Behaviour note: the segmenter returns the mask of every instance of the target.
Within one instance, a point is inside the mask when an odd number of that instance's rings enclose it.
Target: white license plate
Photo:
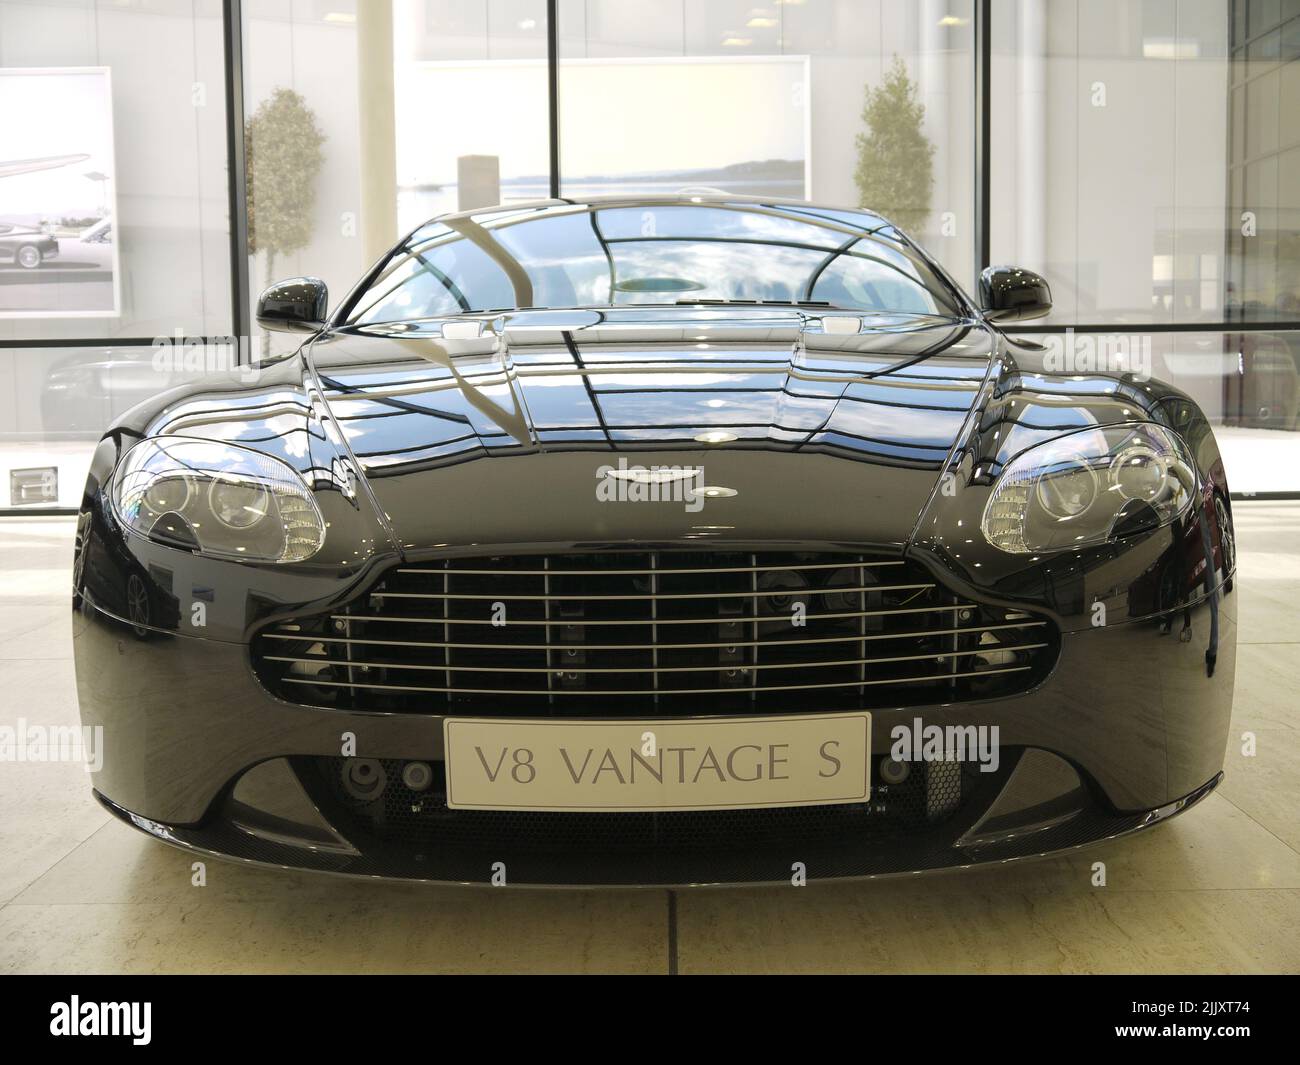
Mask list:
[[[870,713],[797,715],[793,716],[640,721],[444,718],[444,742],[448,807],[469,809],[569,811],[643,811],[730,809],[854,803],[868,800],[870,789]]]

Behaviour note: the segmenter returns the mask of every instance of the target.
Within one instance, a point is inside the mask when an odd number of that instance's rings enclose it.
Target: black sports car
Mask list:
[[[437,218],[402,240],[329,315],[324,284],[304,277],[268,289],[258,306],[263,327],[302,332],[301,350],[248,372],[188,383],[134,409],[107,431],[93,459],[77,536],[75,654],[83,723],[105,728],[95,793],[112,812],[156,837],[201,853],[339,873],[493,884],[688,884],[870,876],[1017,859],[1086,844],[1158,823],[1202,798],[1220,781],[1232,694],[1235,642],[1231,508],[1219,452],[1205,416],[1186,395],[1139,372],[1064,372],[1047,348],[1000,333],[999,323],[1046,314],[1051,298],[1042,278],[1010,267],[984,271],[978,308],[919,247],[877,214],[767,200],[685,197],[530,203]]]

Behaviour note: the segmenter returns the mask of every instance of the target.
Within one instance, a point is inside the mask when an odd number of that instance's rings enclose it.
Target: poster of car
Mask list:
[[[104,67],[77,68],[0,68],[0,217],[0,318],[109,317],[120,314],[120,273],[115,217],[116,194],[110,70]]]

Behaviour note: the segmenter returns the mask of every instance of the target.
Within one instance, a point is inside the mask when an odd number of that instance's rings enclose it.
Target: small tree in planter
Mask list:
[[[274,283],[275,256],[290,254],[306,246],[312,238],[317,177],[324,162],[321,146],[326,139],[317,126],[316,117],[301,95],[288,88],[279,88],[263,101],[245,124],[246,189],[249,254],[265,252],[266,284]],[[263,337],[264,351],[270,338]]]
[[[895,58],[878,89],[867,86],[862,117],[868,131],[857,135],[858,161],[855,176],[862,206],[880,211],[905,230],[915,232],[922,228],[931,210],[934,146],[925,135],[923,128],[925,108],[917,99],[916,89],[899,57]]]

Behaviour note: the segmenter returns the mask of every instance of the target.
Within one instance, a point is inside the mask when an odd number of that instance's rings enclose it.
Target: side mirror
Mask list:
[[[266,330],[296,333],[308,333],[317,332],[324,328],[328,315],[328,292],[326,284],[319,279],[311,277],[297,277],[280,282],[266,289],[258,299],[256,318],[259,325]]]
[[[988,320],[1002,322],[1021,321],[1043,317],[1051,311],[1051,293],[1047,282],[1040,276],[1027,270],[1008,266],[991,266],[982,271],[979,281],[980,302]]]

